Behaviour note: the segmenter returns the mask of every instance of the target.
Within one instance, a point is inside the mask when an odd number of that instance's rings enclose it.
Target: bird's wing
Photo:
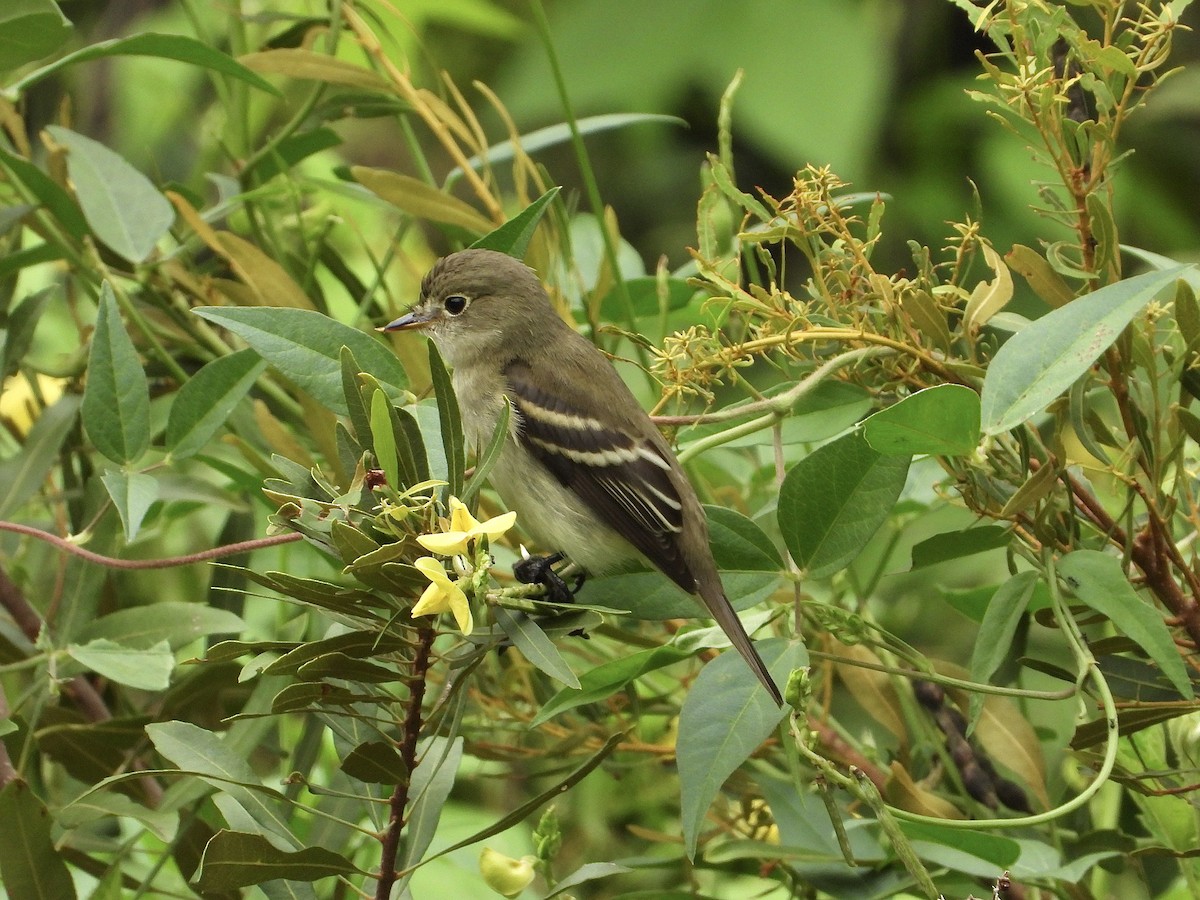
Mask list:
[[[527,363],[517,359],[505,369],[515,407],[521,418],[520,441],[562,484],[580,497],[602,521],[623,537],[669,577],[690,593],[697,589],[695,577],[681,551],[680,541],[684,519],[684,502],[672,479],[673,463],[659,446],[610,420],[584,412],[565,397],[538,386]]]

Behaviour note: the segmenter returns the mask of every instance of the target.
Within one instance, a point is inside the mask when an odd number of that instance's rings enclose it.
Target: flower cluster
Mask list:
[[[434,555],[456,557],[454,568],[459,576],[452,579],[448,573],[445,564],[431,555],[414,560],[414,566],[431,581],[411,611],[412,616],[433,615],[445,612],[452,613],[461,632],[465,635],[473,631],[473,615],[463,584],[471,580],[474,568],[464,557],[470,556],[472,547],[482,536],[494,541],[515,524],[516,512],[509,512],[482,522],[476,519],[456,496],[449,499],[451,513],[448,528],[444,531],[419,535],[416,541]]]

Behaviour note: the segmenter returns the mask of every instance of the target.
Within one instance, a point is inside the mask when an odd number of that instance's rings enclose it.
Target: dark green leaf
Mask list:
[[[393,785],[403,783],[409,775],[403,761],[392,744],[376,740],[359,744],[342,760],[341,767],[346,774],[361,781],[372,784]]]
[[[125,330],[111,287],[105,282],[102,288],[98,316],[89,354],[88,375],[82,406],[83,423],[96,449],[107,458],[119,464],[131,463],[144,453],[150,443],[149,390],[144,370],[133,344]]]
[[[696,294],[696,288],[681,278],[667,278],[661,285],[658,277],[646,276],[627,279],[624,284],[634,316],[637,320],[647,319],[651,321],[661,314],[663,305],[669,311],[683,308]],[[600,318],[605,321],[616,322],[627,322],[628,318],[620,288],[614,286],[600,302]],[[665,297],[660,297],[660,287],[665,289]]]
[[[982,877],[995,878],[995,873],[1010,869],[1021,854],[1021,845],[1014,839],[963,829],[901,819],[899,823],[902,830],[914,844],[914,848],[922,859],[933,861]]]
[[[343,856],[321,847],[310,847],[294,852],[282,851],[261,835],[231,831],[222,829],[208,843],[194,881],[197,888],[206,893],[224,892],[277,879],[304,882],[310,882],[329,877],[356,873],[356,867]]]
[[[780,490],[777,516],[783,538],[797,564],[811,577],[824,577],[839,571],[852,561],[887,518],[904,485],[909,465],[908,457],[883,456],[869,446],[857,430],[819,448],[797,464],[787,474]]]
[[[864,437],[873,449],[886,455],[918,455],[962,456],[974,452],[980,440],[980,405],[978,393],[962,385],[944,384],[919,391],[866,419],[864,423]]]
[[[779,708],[765,691],[761,690],[753,674],[736,652],[725,652],[705,666],[689,691],[680,713],[676,744],[681,793],[683,838],[689,859],[694,857],[701,826],[710,806],[727,778],[746,760],[773,731],[787,713],[787,708]],[[802,643],[771,639],[756,643],[759,653],[777,683],[786,684],[792,670],[807,665],[808,655]]]
[[[534,728],[561,713],[585,704],[601,701],[642,675],[691,657],[693,654],[670,645],[622,656],[600,665],[579,677],[579,688],[564,688],[545,703],[529,727]]]
[[[747,571],[779,571],[785,567],[781,554],[769,537],[750,519],[731,509],[707,504],[704,508],[708,521],[711,546],[714,558],[720,570]]]
[[[348,346],[363,369],[372,373],[395,402],[408,402],[407,377],[399,361],[386,345],[364,333],[314,311],[282,307],[200,307],[193,310],[196,314],[234,332],[290,380],[336,413],[344,415],[348,412],[341,386],[341,346]]]
[[[292,134],[269,148],[269,152],[259,157],[254,164],[242,172],[243,183],[250,184],[265,182],[279,174],[290,169],[303,160],[324,150],[340,145],[342,141],[341,137],[331,129],[322,127],[308,131]]]
[[[1007,546],[1011,538],[1011,533],[1009,527],[998,525],[972,527],[961,531],[946,532],[937,534],[914,545],[911,552],[912,568],[914,570]]]
[[[505,223],[472,243],[471,248],[489,249],[505,253],[519,259],[523,258],[530,242],[549,205],[562,189],[556,186],[551,188],[521,212]]]
[[[0,342],[0,380],[14,373],[32,344],[34,331],[50,301],[58,291],[54,288],[48,288],[36,292],[26,297],[9,312],[5,329],[8,338]]]
[[[969,670],[972,681],[987,684],[1012,649],[1012,642],[1021,618],[1025,613],[1040,578],[1036,571],[1024,571],[1013,576],[996,591],[987,606],[972,652]],[[972,693],[970,701],[971,721],[975,721],[983,707],[984,698],[982,694]]]
[[[164,195],[143,175],[135,169],[122,157],[98,142],[60,126],[51,125],[46,128],[55,141],[66,148],[68,172],[85,218],[98,239],[123,258],[135,263],[145,261],[174,222],[174,209]]]
[[[482,487],[495,464],[499,459],[509,435],[509,425],[512,413],[511,402],[505,396],[497,422],[487,448],[478,453],[475,466],[470,478],[464,486],[461,500],[469,506]]]
[[[36,198],[70,236],[78,240],[88,233],[88,225],[79,207],[71,196],[56,182],[35,165],[0,148],[0,164]]]
[[[47,56],[64,43],[71,33],[72,26],[52,0],[8,0],[0,12],[0,72],[8,72]],[[13,91],[14,99],[20,92]]]
[[[172,403],[166,429],[166,445],[174,459],[184,458],[199,452],[225,423],[234,409],[266,367],[266,363],[252,349],[245,349],[207,363],[179,390]]]
[[[52,839],[50,813],[24,780],[17,778],[8,782],[0,792],[0,822],[4,823],[4,839],[0,841],[0,876],[9,897],[33,900],[68,900],[77,896],[68,870]]]
[[[997,353],[987,370],[981,398],[982,429],[986,435],[995,435],[1014,428],[1041,411],[1071,386],[1115,340],[1134,317],[1164,288],[1188,270],[1190,266],[1176,266],[1164,271],[1151,272],[1115,283],[1083,296],[1035,321],[1010,338]]]
[[[1078,550],[1064,556],[1059,564],[1058,573],[1077,599],[1111,620],[1120,633],[1136,642],[1159,667],[1184,698],[1191,699],[1194,693],[1184,662],[1161,615],[1138,595],[1127,578],[1118,559],[1095,550]]]
[[[498,606],[493,609],[496,620],[504,632],[532,665],[571,688],[578,688],[580,683],[553,643],[538,626],[535,620],[523,613],[512,611]]]
[[[362,371],[352,351],[344,345],[340,351],[341,384],[345,403],[356,440],[367,449],[371,449],[367,444],[370,438],[370,430],[368,408],[361,391],[358,376]]]

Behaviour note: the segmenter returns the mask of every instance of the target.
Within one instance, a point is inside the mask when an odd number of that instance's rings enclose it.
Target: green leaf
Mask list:
[[[994,878],[996,872],[1011,869],[1021,853],[1020,843],[1010,838],[957,828],[901,819],[898,823],[920,858],[981,877]]]
[[[337,414],[346,415],[348,411],[342,389],[340,351],[343,345],[349,348],[364,371],[371,372],[395,402],[408,402],[407,377],[399,361],[386,345],[371,336],[314,311],[283,307],[200,307],[193,310],[196,314],[237,334],[258,353],[290,380]]]
[[[179,391],[173,399],[166,426],[166,445],[172,457],[179,459],[193,455],[201,450],[225,423],[232,412],[267,366],[254,350],[244,349],[227,356],[217,358],[203,366]]]
[[[784,541],[797,564],[811,577],[824,577],[839,571],[852,561],[887,518],[905,483],[910,460],[906,457],[884,456],[870,447],[860,433],[855,431],[819,448],[788,471],[780,490],[777,516]]]
[[[59,464],[59,451],[75,424],[80,405],[80,397],[67,394],[42,412],[33,425],[21,450],[14,456],[0,463],[0,518],[7,518],[39,490],[50,472]]]
[[[671,645],[637,652],[611,660],[596,667],[579,677],[578,688],[564,688],[546,702],[530,724],[531,729],[570,709],[605,699],[642,675],[691,657],[692,653]]]
[[[590,605],[623,611],[633,618],[651,620],[706,617],[706,613],[698,600],[657,570],[592,577],[586,583],[579,597]],[[739,571],[722,569],[721,579],[727,595],[735,609],[741,610],[760,602],[776,590],[781,577],[778,571]]]
[[[68,192],[38,167],[24,159],[8,152],[0,146],[0,165],[7,169],[15,181],[20,182],[41,204],[70,236],[78,240],[88,233],[88,225],[78,205]]]
[[[449,373],[433,341],[428,341],[428,352],[430,372],[439,415],[440,432],[448,468],[447,478],[447,490],[451,496],[462,496],[465,468],[465,439],[463,434],[459,404]]]
[[[385,201],[416,218],[449,225],[461,228],[472,234],[487,234],[493,230],[493,223],[473,207],[454,196],[413,177],[386,170],[356,166],[351,168],[351,175],[367,189]]]
[[[632,872],[632,868],[612,862],[596,862],[584,864],[564,878],[556,881],[554,888],[551,892],[546,894],[544,900],[550,900],[583,883],[614,875]]]
[[[374,740],[359,744],[342,760],[341,767],[345,773],[365,783],[391,785],[402,783],[408,776],[408,772],[401,757],[391,743],[379,740]]]
[[[487,447],[481,451],[477,448],[477,459],[470,478],[465,484],[460,499],[469,506],[485,483],[492,469],[499,459],[509,435],[509,425],[512,413],[512,402],[505,395],[498,419]]]
[[[279,92],[262,78],[235,60],[205,43],[184,35],[145,33],[129,37],[95,43],[59,59],[26,75],[9,88],[10,92],[19,93],[70,65],[104,57],[124,55],[157,57],[179,61],[228,75],[259,89],[279,96]]]
[[[341,137],[330,128],[323,127],[291,135],[270,147],[269,152],[262,156],[251,166],[242,172],[243,183],[252,184],[265,182],[279,174],[292,168],[303,160],[324,150],[334,148],[342,143]]]
[[[51,817],[46,807],[23,780],[16,778],[8,782],[0,792],[0,822],[4,822],[4,839],[0,841],[0,878],[9,897],[33,900],[66,900],[77,897],[70,874],[51,836]]]
[[[119,514],[127,543],[134,539],[148,510],[158,498],[158,481],[152,476],[142,473],[115,471],[103,473],[101,479]]]
[[[1057,572],[1077,599],[1108,618],[1120,633],[1137,643],[1159,667],[1184,698],[1191,699],[1194,695],[1184,662],[1161,615],[1137,594],[1125,574],[1118,559],[1095,550],[1077,550],[1062,557]]]
[[[10,71],[47,56],[63,44],[71,34],[72,25],[52,0],[7,0],[0,14],[0,72]]]
[[[1017,426],[1038,413],[1069,388],[1116,339],[1133,318],[1165,287],[1171,284],[1191,267],[1178,266],[1162,271],[1151,272],[1115,283],[1083,296],[1035,321],[1010,338],[999,350],[989,366],[985,377],[981,401],[982,429],[986,435],[1000,434]]]
[[[971,679],[978,683],[987,683],[1002,663],[1012,647],[1012,642],[1021,618],[1027,609],[1040,577],[1035,571],[1024,571],[1013,576],[997,590],[987,605],[972,652],[969,668]],[[970,699],[970,720],[975,722],[983,706],[984,694],[972,693]]]
[[[388,485],[397,490],[401,489],[407,479],[402,481],[398,467],[397,444],[390,401],[383,390],[375,390],[372,394],[369,414],[370,432],[376,462],[383,471]]]
[[[914,570],[1007,546],[1011,538],[1011,532],[1008,527],[1000,525],[988,525],[937,534],[914,545],[911,552],[911,569]]]
[[[106,638],[119,641],[129,648],[144,649],[164,640],[174,651],[203,636],[224,633],[241,633],[245,627],[243,620],[234,613],[199,603],[172,601],[162,601],[152,604],[117,610],[91,622],[80,632],[79,639],[85,641]]]
[[[405,835],[405,845],[397,869],[405,869],[421,861],[433,840],[442,811],[453,787],[462,760],[464,739],[460,737],[451,740],[441,737],[434,737],[423,743],[418,764],[412,775],[410,786],[411,801]]]
[[[308,847],[295,852],[287,852],[279,849],[265,838],[259,835],[222,829],[207,844],[194,880],[195,886],[205,893],[227,892],[273,880],[311,882],[324,878],[355,873],[358,869],[343,856],[321,847]]]
[[[564,660],[554,644],[538,626],[533,619],[524,613],[516,612],[497,606],[493,611],[497,622],[504,632],[532,665],[553,678],[572,688],[579,688],[581,683]]]
[[[961,456],[974,452],[980,440],[980,403],[978,393],[962,385],[945,384],[921,390],[867,418],[864,423],[864,437],[873,449],[885,455],[914,455]]]
[[[88,669],[116,682],[144,690],[157,691],[165,690],[169,684],[175,661],[169,645],[164,641],[146,649],[136,649],[105,639],[96,639],[84,645],[74,644],[67,646],[68,654]]]
[[[759,689],[755,677],[736,652],[722,654],[704,667],[687,695],[680,713],[676,744],[678,772],[681,784],[681,815],[685,847],[689,858],[694,858],[701,825],[709,808],[725,781],[768,737],[787,713],[787,708],[778,708],[766,692]],[[807,653],[802,643],[770,638],[755,645],[777,684],[786,682],[792,670],[807,665]]]
[[[206,781],[240,806],[264,831],[281,838],[292,847],[301,846],[289,829],[283,805],[284,797],[273,789],[263,787],[244,756],[227,746],[216,734],[187,722],[169,721],[148,724],[144,729],[158,753],[175,764],[180,770],[194,774]]]
[[[556,186],[551,188],[521,212],[505,223],[472,243],[471,248],[489,249],[505,253],[519,259],[523,258],[530,242],[549,205],[562,189]]]
[[[757,571],[776,572],[784,569],[784,562],[778,549],[768,536],[753,521],[734,510],[713,505],[705,505],[704,509],[708,521],[711,547],[715,561],[721,571]]]
[[[140,457],[150,445],[149,389],[145,373],[135,348],[124,328],[111,287],[106,281],[102,287],[98,315],[91,345],[82,409],[83,423],[96,449],[107,458],[119,464],[129,463]]]
[[[51,125],[46,127],[55,142],[67,148],[67,169],[85,218],[98,239],[123,258],[135,263],[145,261],[174,222],[174,209],[162,193],[143,175],[135,169],[122,157],[98,142],[60,126]]]

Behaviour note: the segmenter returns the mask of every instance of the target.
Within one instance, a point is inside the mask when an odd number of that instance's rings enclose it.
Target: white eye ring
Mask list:
[[[451,316],[457,316],[462,314],[466,309],[469,304],[469,298],[462,295],[454,294],[446,297],[443,301],[443,307],[447,314]]]

